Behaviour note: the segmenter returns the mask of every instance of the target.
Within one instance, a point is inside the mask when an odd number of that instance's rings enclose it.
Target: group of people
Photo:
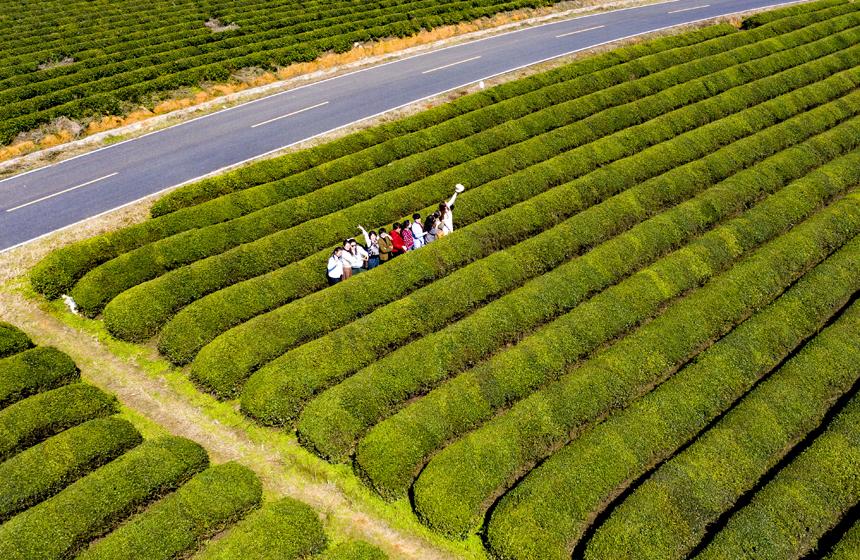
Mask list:
[[[364,245],[358,243],[355,238],[346,239],[342,246],[335,247],[327,262],[327,278],[329,285],[333,285],[363,271],[372,269],[409,251],[417,250],[425,245],[453,232],[453,208],[458,194],[464,190],[463,186],[458,184],[452,197],[448,200],[440,203],[438,209],[424,219],[417,213],[412,215],[412,220],[394,223],[389,233],[384,229],[367,231],[362,225],[357,226],[365,241]]]

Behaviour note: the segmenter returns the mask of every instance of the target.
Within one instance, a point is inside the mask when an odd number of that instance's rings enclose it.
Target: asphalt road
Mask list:
[[[739,12],[785,4],[785,0],[678,0],[560,21],[485,38],[372,67],[256,100],[58,163],[0,181],[0,251],[7,250],[54,231],[220,169],[270,153],[299,142],[409,104],[510,71],[606,43],[675,26]]]

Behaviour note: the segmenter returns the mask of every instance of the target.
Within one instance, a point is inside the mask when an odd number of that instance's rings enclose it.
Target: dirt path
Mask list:
[[[354,538],[366,540],[385,550],[391,558],[418,559],[440,559],[457,558],[454,554],[442,550],[419,537],[404,534],[361,508],[335,484],[305,471],[277,452],[253,440],[242,426],[228,426],[207,414],[204,410],[173,389],[165,380],[150,375],[141,369],[131,360],[124,360],[113,353],[94,336],[71,328],[24,296],[10,291],[0,291],[0,318],[15,324],[27,332],[37,344],[54,346],[70,355],[81,369],[86,380],[116,395],[122,404],[158,424],[171,433],[196,441],[207,449],[213,462],[236,461],[254,469],[270,494],[291,496],[307,503],[325,514],[327,523]]]

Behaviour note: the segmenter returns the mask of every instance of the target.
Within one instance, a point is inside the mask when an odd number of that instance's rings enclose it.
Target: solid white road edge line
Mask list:
[[[479,59],[482,57],[479,55],[463,60],[423,71],[422,70],[422,74],[426,74],[458,65]]]
[[[596,26],[584,29],[574,31],[554,36],[557,38],[561,38],[576,34],[603,28],[607,26],[604,25]]]
[[[63,194],[89,185],[110,178],[119,174],[119,172],[115,172],[110,174],[60,191],[23,204],[6,210],[7,213],[15,211],[23,208]]]

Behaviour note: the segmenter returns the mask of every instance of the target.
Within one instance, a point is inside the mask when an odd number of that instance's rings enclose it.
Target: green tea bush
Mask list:
[[[175,492],[166,496],[129,520],[104,538],[97,541],[76,558],[84,560],[116,560],[127,559],[168,560],[194,550],[198,543],[239,519],[250,509],[259,505],[262,495],[262,486],[253,471],[236,463],[227,463],[212,467],[196,475]]]
[[[0,523],[13,515],[38,503],[55,494],[82,476],[121,455],[142,441],[140,434],[130,423],[119,418],[111,417],[94,419],[55,435],[0,464],[0,479],[10,482],[0,489]]]
[[[786,35],[780,42],[764,42],[760,47],[726,52],[726,46],[749,44],[747,34],[731,35],[732,43],[723,40],[705,42],[698,51],[687,48],[685,53],[666,53],[660,57],[664,71],[646,74],[634,82],[637,72],[626,64],[590,76],[585,88],[577,80],[542,89],[468,114],[468,122],[461,117],[422,131],[427,140],[410,135],[402,138],[404,148],[383,144],[378,148],[390,161],[370,155],[360,170],[347,162],[335,161],[331,165],[343,178],[336,182],[328,181],[308,194],[283,201],[266,197],[263,205],[246,198],[231,203],[245,210],[256,207],[262,208],[229,221],[189,231],[151,243],[117,257],[86,274],[72,292],[76,300],[87,313],[96,313],[107,302],[125,290],[179,267],[351,206],[364,200],[406,186],[420,205],[426,204],[418,194],[428,187],[420,181],[440,172],[448,178],[453,174],[469,173],[468,169],[484,160],[471,161],[528,140],[538,142],[541,136],[611,107],[615,107],[655,93],[670,86],[726,67],[809,42],[812,37],[825,37],[846,25],[848,21],[839,18]],[[292,182],[306,189],[315,182],[304,173],[293,177]],[[198,207],[194,216],[205,216],[206,208]],[[394,162],[397,151],[406,152]],[[707,59],[701,55],[717,52]],[[499,175],[488,173],[489,178]]]
[[[471,113],[486,108],[492,116],[496,109],[495,105],[505,103],[506,110],[513,110],[517,97],[548,88],[553,92],[588,93],[594,89],[587,79],[589,74],[618,66],[629,75],[665,69],[665,56],[654,56],[668,50],[675,57],[698,56],[699,50],[677,51],[737,31],[728,25],[707,28],[697,32],[659,39],[642,46],[631,46],[559,69],[478,93],[413,116],[356,133],[323,145],[263,162],[181,188],[158,200],[151,209],[154,219],[175,212],[173,216],[153,220],[72,244],[57,250],[41,261],[31,272],[31,281],[36,290],[52,299],[67,291],[89,270],[103,262],[148,243],[191,229],[229,220],[290,197],[300,195],[367,170],[372,166],[382,166],[413,151],[431,146],[447,136],[429,133],[438,125],[454,126],[462,134],[480,130],[481,120],[473,124]],[[803,18],[786,26],[776,26],[750,36],[750,40],[805,25]],[[577,78],[581,78],[579,87],[560,87]],[[635,65],[629,63],[641,58],[646,58]],[[595,86],[607,83],[601,80]]]
[[[799,222],[830,198],[860,182],[856,165],[860,154],[855,152],[789,185],[743,214],[579,306],[572,312],[523,340],[513,348],[503,351],[417,400],[389,419],[375,426],[359,443],[355,460],[357,471],[384,497],[390,499],[404,496],[426,460],[433,451],[492,417],[499,409],[523,398],[561,373],[564,367],[644,321],[677,296],[694,288],[747,252],[778,235],[792,224]],[[754,195],[764,182],[780,172],[752,168],[748,174],[740,174],[721,185],[714,193],[745,192]],[[722,201],[716,196],[685,205],[707,215],[709,203],[718,208],[733,202],[731,196]],[[655,242],[644,236],[633,237],[634,230],[628,237],[641,240],[643,249],[633,249],[623,258],[637,259],[639,253]],[[665,224],[664,235],[679,227],[667,221],[656,220],[654,225]],[[621,268],[616,254],[600,261]],[[801,156],[795,154],[795,164],[783,160],[783,173],[799,162]],[[604,254],[596,249],[587,259],[598,259]],[[677,214],[690,211],[679,206]],[[483,387],[496,387],[492,392]]]
[[[79,379],[79,370],[70,357],[57,349],[49,347],[39,347],[20,352],[9,357],[0,360],[0,409],[31,395],[58,387]]]
[[[108,307],[107,318],[115,312],[118,316],[115,322],[127,329],[133,322],[135,332],[147,332],[156,328],[180,306],[188,304],[165,328],[159,341],[159,350],[176,364],[186,364],[205,345],[230,328],[255,316],[321,289],[325,286],[324,275],[320,274],[329,253],[324,250],[299,262],[226,288],[201,298],[203,294],[217,288],[209,282],[200,280],[201,276],[190,274],[194,267],[174,271],[161,279],[136,287],[122,295]],[[581,174],[593,169],[582,165],[598,155],[600,164],[608,164],[607,152],[611,154],[627,143],[642,142],[639,138],[623,134],[554,158],[533,168],[464,193],[458,211],[458,223],[467,224],[486,216],[488,212],[501,208],[496,192],[519,192],[517,199],[525,198],[548,181],[557,184],[577,173]],[[188,293],[177,301],[177,288],[173,282],[162,282],[173,273]],[[151,302],[166,302],[164,307]],[[148,301],[151,305],[143,306],[142,301]],[[126,313],[116,313],[124,307]],[[488,198],[493,202],[489,205],[485,202]]]
[[[329,459],[345,460],[358,437],[368,428],[393,412],[404,400],[427,391],[441,381],[556,316],[575,308],[583,299],[634,272],[640,266],[686,241],[723,217],[712,209],[719,208],[728,213],[740,211],[768,190],[761,177],[774,177],[776,189],[785,184],[781,168],[804,174],[827,160],[818,153],[833,153],[830,143],[839,137],[852,149],[860,131],[860,119],[831,130],[817,142],[820,151],[811,153],[808,145],[780,152],[803,136],[784,135],[780,125],[640,184],[503,253],[497,253],[411,295],[408,309],[391,305],[290,352],[275,361],[284,368],[278,401],[288,403],[291,395],[299,402],[345,375],[339,369],[362,357],[372,365],[311,401],[298,422],[299,438],[309,443],[316,452]],[[409,333],[410,339],[425,333],[424,329],[479,304],[489,296],[462,301],[517,276],[519,267],[538,272],[557,250],[558,261],[615,235],[620,225],[631,226],[656,213],[649,227],[633,228],[633,235],[621,235],[607,250],[595,250],[578,262],[560,266],[517,291],[494,301],[441,335],[430,335],[410,345],[410,351],[380,359],[380,355],[403,341],[383,325],[407,322],[420,325]],[[723,180],[730,181],[736,190],[720,189],[694,207],[683,205],[658,213]],[[452,288],[450,281],[485,263],[485,272]],[[808,135],[827,130],[832,126],[824,120],[807,131]],[[339,347],[355,348],[333,365]],[[749,165],[768,154],[779,154],[759,165]],[[499,254],[511,260],[509,268],[499,264]],[[806,166],[793,164],[793,158],[807,157]],[[609,274],[605,273],[609,263],[620,264]],[[732,161],[735,167],[718,165],[719,161]],[[747,168],[738,175],[726,180],[726,175]],[[443,301],[441,294],[459,294]],[[850,164],[860,164],[860,157],[853,157]],[[580,246],[566,244],[578,239]],[[445,306],[452,304],[450,316]]]
[[[600,171],[497,214],[482,223],[465,228],[457,235],[453,235],[374,271],[259,317],[222,335],[200,353],[192,366],[192,377],[206,379],[209,386],[233,386],[257,366],[270,361],[299,343],[324,333],[362,313],[371,312],[372,306],[389,302],[402,286],[427,283],[429,275],[442,276],[434,268],[445,272],[450,264],[480,251],[492,252],[499,237],[511,235],[520,229],[541,224],[544,229],[606,198],[675,167],[703,156],[725,145],[792,116],[800,107],[792,99],[807,98],[815,90],[826,99],[832,92],[830,86],[810,87],[750,110],[757,115],[746,120],[746,113],[741,113],[677,137],[671,142],[640,152],[635,156],[604,167]],[[273,400],[280,377],[276,365],[262,369],[253,375],[243,394],[243,410],[264,421],[269,417],[277,419],[277,401]],[[787,109],[789,113],[778,117],[770,111]],[[750,122],[756,122],[756,129],[750,130]],[[375,289],[379,285],[387,286],[386,290]]]
[[[514,405],[510,409],[444,449],[429,462],[414,486],[415,511],[431,527],[447,535],[460,536],[475,527],[489,505],[489,499],[503,491],[522,473],[552,452],[554,447],[568,442],[572,435],[616,408],[623,406],[673,374],[675,370],[709,343],[741,322],[751,313],[771,302],[810,267],[827,257],[830,252],[860,233],[860,194],[852,194],[827,208],[786,234],[762,247],[747,259],[685,298],[639,330]]]
[[[33,344],[27,335],[15,326],[8,323],[0,322],[0,358],[4,358],[32,347]]]
[[[745,493],[754,488],[758,480],[778,463],[793,446],[821,423],[830,405],[860,377],[860,340],[856,335],[860,326],[860,304],[855,303],[839,320],[806,345],[801,352],[749,394],[712,428],[699,437],[691,446],[662,466],[613,512],[612,516],[599,528],[589,544],[588,556],[595,558],[641,558],[646,557],[683,558],[701,541],[707,529]],[[499,508],[498,526],[502,535],[517,514],[507,516]],[[697,397],[707,391],[707,385],[695,386],[687,375],[685,388]],[[797,317],[808,317],[808,309],[800,309],[797,316],[783,318],[788,325],[797,325]],[[825,278],[820,286],[830,288],[831,282]],[[755,342],[757,338],[747,336],[747,346]],[[642,436],[643,426],[636,429],[636,434]],[[620,417],[613,425],[625,425]],[[524,526],[518,526],[516,532],[520,535]],[[522,501],[515,510],[525,509]],[[512,541],[510,533],[502,541]],[[536,472],[536,479],[544,476]]]
[[[317,513],[307,505],[290,498],[283,498],[277,501],[265,504],[262,508],[252,513],[232,528],[223,538],[212,542],[196,557],[200,560],[243,560],[249,558],[257,560],[298,560],[323,551],[328,541]]]
[[[451,168],[441,173],[321,218],[317,218],[175,270],[130,289],[105,309],[105,324],[114,335],[125,339],[140,340],[152,335],[181,307],[207,294],[243,280],[261,275],[330,248],[331,244],[353,234],[357,223],[375,224],[386,223],[447,196],[453,183],[460,181],[477,187],[465,193],[460,204],[473,214],[473,219],[459,211],[458,222],[467,224],[498,210],[534,196],[571,177],[558,174],[571,168],[559,166],[558,158],[583,160],[583,152],[597,155],[602,163],[608,163],[602,146],[609,144],[616,150],[618,138],[608,135],[739,85],[793,67],[804,60],[815,59],[851,45],[855,31],[848,30],[797,48],[801,51],[785,51],[718,72],[710,77],[688,82],[626,105],[604,111],[578,122]],[[116,274],[117,281],[108,282],[97,280],[79,283],[71,292],[84,313],[96,314],[114,293],[110,286],[122,280],[123,274]],[[517,189],[497,191],[494,179],[501,179],[508,184],[517,181]],[[281,290],[281,303],[292,294]],[[324,262],[326,255],[318,254],[315,259]],[[860,18],[859,13],[845,18]]]
[[[705,560],[724,558],[752,558],[771,559],[801,557],[813,550],[818,539],[839,521],[846,512],[860,500],[860,428],[860,396],[855,395],[822,435],[796,459],[781,471],[763,488],[753,496],[751,503],[732,516],[724,527],[699,557]]]
[[[115,398],[92,386],[82,383],[73,383],[46,392],[40,393],[15,403],[0,411],[0,461],[4,461],[16,453],[62,431],[92,419],[111,415],[118,411]]]
[[[92,539],[108,531],[143,505],[180,486],[192,476],[206,467],[208,460],[205,450],[194,442],[182,438],[167,437],[147,441],[74,483],[55,496],[15,516],[0,527],[0,556],[9,560],[26,559],[43,560],[67,558]]]
[[[805,339],[813,336],[860,286],[860,277],[853,273],[851,260],[860,257],[860,239],[812,270],[776,301],[746,321],[697,357],[696,362],[680,371],[658,388],[564,447],[526,477],[494,511],[488,534],[492,542],[498,542],[501,558],[568,558],[570,549],[602,507],[651,466],[671,456],[750,389]],[[801,402],[810,407],[805,423],[806,432],[816,426],[828,409],[827,404],[849,388],[860,374],[860,360],[841,371],[844,361],[824,361],[819,354],[791,374],[779,370],[755,393],[779,398],[787,396],[786,390],[792,391],[795,401],[758,400],[749,413],[734,424],[747,429],[731,433],[728,440],[760,452],[784,453],[792,441],[781,424],[767,424],[773,413],[765,404],[784,405],[786,413],[807,412]],[[693,468],[705,478],[715,477],[711,493],[694,497],[680,492],[674,496],[691,498],[686,514],[676,513],[688,523],[693,520],[702,527],[716,520],[717,512],[704,513],[702,501],[719,496],[725,509],[738,499],[742,486],[729,490],[731,484],[751,486],[767,470],[766,465],[755,464],[751,455],[742,453],[727,458],[725,449],[710,453],[706,457],[730,468],[720,474],[718,466],[704,461]],[[588,558],[646,558],[670,556],[687,557],[680,550],[671,552],[650,549],[629,548],[618,537],[602,531],[612,525],[604,525],[589,545]],[[671,520],[659,516],[639,518],[630,529],[645,521],[670,525]],[[808,393],[798,392],[798,382],[806,378]],[[772,443],[763,441],[777,434],[786,434]],[[835,337],[838,343],[846,333],[844,327]],[[541,529],[540,536],[529,532],[538,525]],[[860,344],[855,344],[855,358],[860,356]],[[810,382],[820,370],[822,379]],[[723,421],[735,418],[736,409]],[[752,469],[745,479],[742,469]],[[769,467],[780,459],[774,456]],[[767,392],[776,384],[776,392]]]
[[[860,521],[859,521],[849,528],[827,556],[825,560],[851,560],[860,556]]]

